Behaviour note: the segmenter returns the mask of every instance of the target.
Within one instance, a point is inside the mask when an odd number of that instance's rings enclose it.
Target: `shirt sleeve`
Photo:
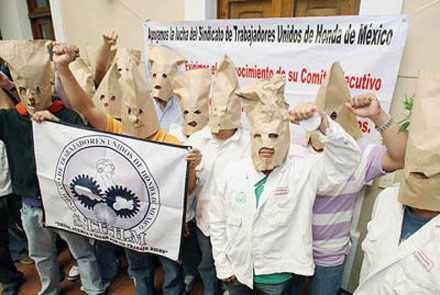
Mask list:
[[[376,146],[371,146],[367,156],[366,164],[364,169],[365,172],[364,177],[365,183],[367,183],[373,180],[378,177],[382,176],[386,174],[383,170],[383,164],[382,166],[384,156],[386,152],[386,147],[382,145],[374,145]]]
[[[318,194],[323,195],[332,195],[335,189],[338,189],[341,183],[346,183],[354,173],[361,161],[361,155],[359,147],[354,139],[338,124],[328,117],[327,118],[329,125],[325,135],[321,133],[320,137],[321,141],[325,146],[323,155],[319,160],[320,170],[319,168]]]

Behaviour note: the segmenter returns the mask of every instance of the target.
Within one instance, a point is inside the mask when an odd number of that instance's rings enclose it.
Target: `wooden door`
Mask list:
[[[299,17],[304,16],[319,16],[342,15],[351,15],[358,14],[359,10],[360,0],[295,0],[295,16]]]
[[[357,15],[359,11],[360,0],[295,0],[295,16],[298,17],[321,16],[326,16],[349,15]]]
[[[293,0],[218,0],[218,18],[223,19],[252,18],[259,18],[282,17],[289,17],[293,16]]]
[[[38,39],[55,40],[55,36],[51,14],[50,5],[49,0],[27,0],[29,15],[29,17],[31,24],[33,36],[34,39]]]
[[[347,15],[356,15],[359,11],[360,0],[218,0],[218,18],[223,19],[252,18],[286,17],[326,16]]]

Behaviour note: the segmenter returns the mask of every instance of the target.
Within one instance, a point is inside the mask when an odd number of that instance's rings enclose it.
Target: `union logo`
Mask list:
[[[63,150],[57,164],[55,180],[59,194],[74,213],[80,213],[86,218],[108,228],[110,227],[137,232],[145,232],[155,221],[160,209],[160,192],[157,184],[144,160],[129,146],[118,139],[105,135],[91,135],[76,139],[68,144]]]

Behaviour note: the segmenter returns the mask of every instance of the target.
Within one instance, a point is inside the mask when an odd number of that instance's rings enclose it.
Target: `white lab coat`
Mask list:
[[[185,222],[189,222],[195,218],[195,193],[193,192],[190,194],[188,194],[187,199],[186,209]],[[169,129],[168,135],[169,134],[175,136],[179,141],[181,145],[191,145],[187,143],[188,139],[183,133],[183,127],[177,124],[172,124]]]
[[[189,137],[187,144],[199,149],[202,154],[202,162],[198,168],[197,176],[198,180],[195,191],[196,199],[196,222],[198,227],[205,236],[210,236],[209,209],[209,205],[212,198],[215,187],[216,180],[222,172],[226,165],[239,160],[250,155],[250,135],[248,131],[240,128],[236,131],[234,135],[219,145],[211,133],[209,125]]]
[[[384,190],[378,197],[375,203],[371,220],[368,225],[368,233],[362,245],[364,253],[364,259],[361,272],[360,283],[354,294],[383,295],[399,294],[417,295],[440,294],[440,215],[435,217],[407,239],[399,244],[404,212],[404,206],[398,200],[399,187],[395,186]]]
[[[314,266],[312,254],[312,208],[316,194],[331,194],[335,186],[342,182],[346,182],[360,162],[361,155],[356,142],[340,126],[329,119],[330,125],[326,135],[320,138],[326,146],[322,157],[316,158],[309,157],[289,159],[270,173],[261,194],[259,207],[256,209],[255,184],[266,175],[254,169],[251,157],[229,165],[217,180],[216,191],[211,203],[210,213],[211,239],[218,278],[223,279],[235,275],[238,281],[252,288],[254,271],[258,275],[286,272],[309,276],[314,274]]]

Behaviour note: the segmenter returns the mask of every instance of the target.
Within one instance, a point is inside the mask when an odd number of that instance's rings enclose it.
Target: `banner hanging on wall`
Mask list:
[[[38,138],[34,143],[37,171],[45,213],[45,225],[69,231],[95,239],[107,241],[123,247],[141,252],[148,252],[161,255],[177,261],[179,257],[182,227],[183,229],[186,178],[187,172],[186,147],[148,141],[51,122],[37,123],[33,122],[34,138]]]
[[[203,67],[208,68],[214,73],[218,63],[225,53],[234,61],[241,86],[254,80],[267,78],[275,74],[284,74],[286,78],[286,97],[292,107],[303,101],[313,101],[320,85],[332,63],[339,60],[345,73],[347,83],[353,95],[360,93],[376,93],[384,109],[389,110],[395,86],[408,28],[408,19],[404,16],[342,16],[336,17],[249,19],[193,21],[183,22],[144,22],[146,57],[148,61],[148,45],[157,44],[169,47],[183,55],[189,60],[179,69],[186,70]],[[374,129],[373,123],[361,118],[359,124],[366,140],[377,141],[380,137]]]

